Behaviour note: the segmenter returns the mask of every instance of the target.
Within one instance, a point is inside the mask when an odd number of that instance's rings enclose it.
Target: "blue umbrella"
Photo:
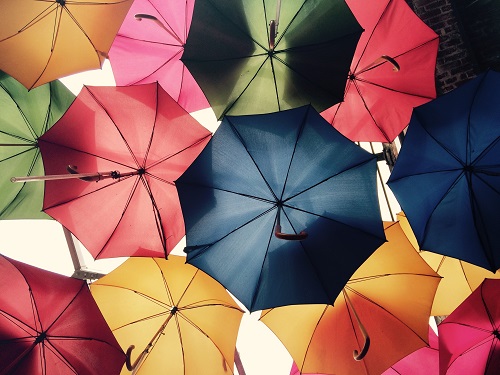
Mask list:
[[[352,274],[385,240],[376,190],[376,160],[374,156],[353,143],[328,124],[311,106],[306,106],[269,114],[241,116],[226,116],[211,140],[196,160],[176,182],[186,226],[187,262],[203,270],[221,283],[250,311],[292,304],[311,303],[325,303],[332,304]]]
[[[421,248],[430,251],[463,260],[495,272],[500,266],[500,232],[498,228],[500,215],[500,72],[488,71],[445,95],[414,109],[400,154],[388,182],[406,215]]]

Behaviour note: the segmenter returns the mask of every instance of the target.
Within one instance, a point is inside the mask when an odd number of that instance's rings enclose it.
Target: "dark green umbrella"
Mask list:
[[[43,181],[31,183],[14,184],[9,179],[14,176],[44,175],[44,170],[37,142],[38,138],[58,120],[76,97],[61,82],[55,81],[43,85],[29,91],[20,83],[5,73],[0,72],[0,201],[0,219],[49,219],[50,217],[41,211],[43,198],[44,185]]]
[[[202,89],[219,120],[224,114],[239,115],[274,112],[310,104],[319,112],[343,100],[345,81],[356,46],[363,30],[344,0],[302,0],[298,1],[264,0],[202,0],[195,2],[192,21],[182,60]]]

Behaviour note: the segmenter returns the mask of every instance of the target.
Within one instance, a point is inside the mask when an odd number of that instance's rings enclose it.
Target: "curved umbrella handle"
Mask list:
[[[135,347],[134,345],[130,345],[126,352],[126,359],[125,363],[127,368],[129,371],[133,371],[137,366],[142,356],[139,356],[132,365],[131,360],[131,355],[132,351]]]
[[[400,66],[395,59],[387,55],[383,55],[379,58],[389,62],[392,66],[393,64],[393,69],[394,71],[398,71],[400,70]]]
[[[276,29],[277,27],[276,22],[275,20],[271,20],[269,24],[269,48],[270,50],[274,50],[275,46],[275,41],[277,33]]]
[[[364,326],[360,320],[359,317],[350,300],[344,288],[343,293],[346,301],[353,312],[354,316],[362,334],[364,339],[364,343],[363,347],[361,351],[353,350],[353,358],[357,361],[362,360],[366,355],[369,349],[370,345],[370,338]]]
[[[286,240],[298,240],[298,241],[306,239],[308,237],[308,233],[304,231],[302,231],[298,234],[292,234],[282,233],[281,230],[281,226],[278,224],[276,224],[275,231],[275,236],[278,238]]]

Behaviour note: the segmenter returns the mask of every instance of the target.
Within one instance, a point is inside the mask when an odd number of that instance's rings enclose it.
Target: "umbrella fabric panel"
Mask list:
[[[44,169],[37,143],[38,138],[54,124],[64,113],[75,97],[61,82],[55,81],[29,91],[13,78],[0,71],[0,104],[2,108],[0,119],[0,174],[5,177],[0,182],[2,194],[0,205],[0,218],[9,219],[50,219],[48,215],[42,212],[42,205],[44,186],[42,182],[37,182],[29,184],[12,184],[9,178],[18,176],[43,175]]]
[[[0,68],[17,79],[26,87],[30,89],[64,76],[86,70],[100,68],[116,34],[132,2],[127,0],[110,2],[100,0],[90,3],[79,1],[61,4],[55,1],[39,3],[28,0],[3,3],[0,33]]]

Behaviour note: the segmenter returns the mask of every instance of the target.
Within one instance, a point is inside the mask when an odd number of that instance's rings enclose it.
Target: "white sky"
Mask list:
[[[0,252],[10,257],[38,267],[70,276],[74,269],[62,228],[56,221],[48,220],[19,220],[15,221],[3,220],[0,224]],[[246,375],[288,375],[292,364],[292,359],[284,347],[274,334],[263,324],[258,321],[259,313],[250,314],[246,313],[243,319],[237,345]],[[93,86],[116,85],[107,59],[102,70],[89,71],[61,79],[62,82],[76,94],[80,91],[83,84]],[[89,270],[107,273],[120,264],[125,259],[107,259],[94,261],[81,244],[77,244],[83,256],[82,266],[86,266]],[[212,132],[218,127],[215,117],[211,111],[203,111],[192,115]],[[392,220],[386,208],[387,204],[384,199],[381,203],[384,220]],[[382,181],[386,181],[389,173],[382,163]],[[183,240],[173,254],[184,255],[181,250],[185,244]],[[399,213],[399,207],[391,195],[391,204],[395,206],[393,214]],[[383,197],[380,185],[378,194]]]

